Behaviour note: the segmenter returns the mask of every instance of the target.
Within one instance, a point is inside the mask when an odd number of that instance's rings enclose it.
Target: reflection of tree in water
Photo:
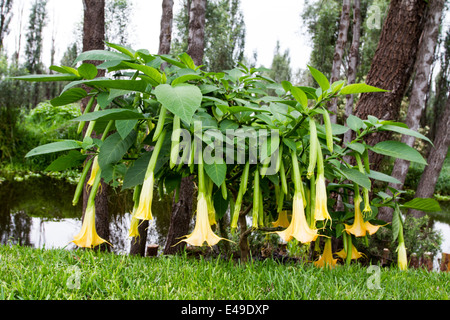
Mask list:
[[[32,246],[30,239],[30,235],[32,220],[25,212],[21,211],[12,214],[13,218],[13,223],[11,231],[11,235],[10,239],[13,244],[17,244],[21,246]]]

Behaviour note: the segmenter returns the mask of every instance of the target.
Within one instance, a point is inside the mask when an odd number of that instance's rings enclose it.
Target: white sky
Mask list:
[[[246,55],[252,59],[255,49],[258,55],[258,65],[270,67],[272,60],[277,40],[279,39],[282,53],[285,49],[290,49],[291,63],[292,69],[305,68],[309,58],[310,51],[307,38],[301,33],[301,20],[300,16],[303,5],[303,0],[241,0],[241,8],[244,14],[247,32],[246,43]],[[48,67],[50,63],[51,35],[56,31],[56,63],[59,64],[60,59],[70,43],[74,42],[75,36],[74,31],[77,24],[81,23],[83,10],[82,0],[49,0],[47,9],[50,17],[44,36],[44,53],[43,62]],[[131,0],[134,4],[134,15],[131,23],[136,33],[133,39],[133,49],[147,49],[152,53],[158,53],[162,0]],[[18,32],[20,28],[19,9],[24,6],[22,26],[22,43],[21,48],[22,56],[25,46],[25,35],[28,22],[30,5],[33,0],[15,0],[14,16],[10,27],[11,31],[7,39],[7,50],[11,53],[15,51]],[[175,13],[179,10],[181,0],[175,0]]]

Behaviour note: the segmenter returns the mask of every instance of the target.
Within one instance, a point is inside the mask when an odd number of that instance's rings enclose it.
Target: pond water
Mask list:
[[[17,181],[13,179],[0,180],[0,244],[10,243],[39,248],[62,248],[73,249],[77,246],[70,242],[79,231],[81,227],[81,204],[75,207],[72,206],[72,199],[76,186],[67,182],[44,176],[39,176]],[[120,254],[129,252],[131,242],[127,236],[131,218],[130,212],[132,208],[132,192],[124,192],[118,193],[112,192],[109,201],[110,223],[110,241],[113,245],[112,251]],[[147,244],[159,244],[163,249],[169,226],[172,199],[168,198],[160,199],[156,196],[152,211],[154,218],[149,227]],[[443,212],[432,215],[434,229],[442,231],[444,238],[441,249],[442,252],[450,253],[450,203],[445,202],[441,204]]]

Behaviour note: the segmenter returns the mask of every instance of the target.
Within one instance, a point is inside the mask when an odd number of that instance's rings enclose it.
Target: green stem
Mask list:
[[[145,178],[147,179],[149,174],[153,172],[154,172],[159,155],[160,152],[165,138],[166,133],[163,131],[160,136],[157,143],[154,148],[149,164],[146,174],[146,176]]]

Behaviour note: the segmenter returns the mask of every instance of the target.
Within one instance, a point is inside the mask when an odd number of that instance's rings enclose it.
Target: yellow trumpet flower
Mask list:
[[[288,216],[288,211],[281,211],[278,216],[278,217],[277,221],[273,222],[272,223],[273,227],[280,227],[285,228],[289,227],[290,221],[289,223]]]
[[[92,187],[94,183],[96,177],[99,172],[100,166],[99,168],[98,157],[97,155],[94,159],[91,172],[90,178],[87,183],[87,185]]]
[[[397,247],[398,257],[398,263],[399,269],[403,271],[408,269],[407,268],[408,263],[407,261],[407,257],[405,244],[404,242],[400,242],[398,248]]]
[[[153,220],[153,218],[151,210],[153,197],[154,185],[154,175],[151,171],[146,179],[145,179],[140,196],[139,205],[135,213],[134,218],[141,220]]]
[[[334,268],[337,262],[337,259],[333,259],[332,247],[331,243],[331,239],[327,239],[325,243],[325,245],[323,253],[320,257],[314,264],[318,267],[325,267]]]
[[[212,230],[208,214],[208,206],[206,197],[203,193],[199,193],[197,205],[197,209],[196,222],[195,227],[192,233],[185,238],[187,239],[181,240],[193,246],[203,246],[205,242],[210,246],[214,246],[222,240],[227,240],[216,235]]]
[[[352,260],[356,260],[364,256],[366,256],[365,255],[357,251],[356,247],[353,244],[352,247],[352,254],[351,258]],[[343,248],[342,250],[336,253],[341,259],[346,260],[347,254]]]
[[[345,224],[345,231],[350,234],[352,234],[356,237],[362,237],[366,236],[367,232],[371,235],[377,232],[380,226],[376,226],[364,221],[363,215],[362,215],[360,207],[362,200],[359,194],[357,194],[354,201],[355,207],[355,215],[354,222],[352,226]]]
[[[316,191],[315,206],[315,210],[314,217],[316,221],[332,220],[330,215],[329,214],[327,206],[327,193],[326,189],[325,178],[323,174],[319,174],[318,178],[316,182]]]
[[[133,213],[133,215],[131,221],[129,232],[129,237],[131,238],[135,238],[140,237],[139,230],[138,232],[139,222],[140,220],[135,217]]]
[[[86,210],[81,230],[74,238],[73,242],[79,247],[89,248],[93,248],[97,246],[106,242],[111,245],[110,243],[103,239],[97,234],[95,224],[95,201],[89,201]]]
[[[300,192],[298,192],[294,195],[293,204],[293,211],[291,223],[287,229],[281,232],[276,232],[283,240],[287,242],[294,238],[303,243],[309,243],[316,240],[318,236],[318,230],[310,228],[307,222],[304,209],[303,198]]]

